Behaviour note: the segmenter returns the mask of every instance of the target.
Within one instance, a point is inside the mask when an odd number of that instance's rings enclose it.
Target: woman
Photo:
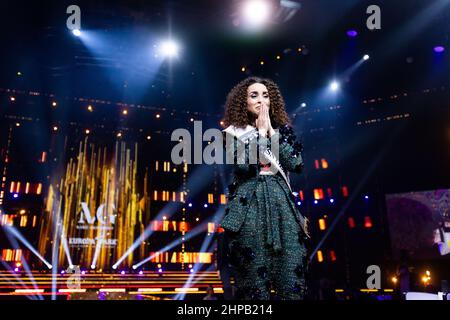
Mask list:
[[[271,80],[252,77],[242,81],[232,89],[227,98],[224,122],[227,127],[223,132],[226,141],[227,155],[232,158],[234,169],[234,181],[229,187],[228,203],[221,225],[226,233],[229,252],[229,260],[235,271],[236,298],[247,300],[267,300],[271,298],[271,290],[275,291],[276,299],[302,300],[306,291],[305,277],[307,260],[305,243],[309,237],[307,229],[307,220],[299,212],[289,182],[288,171],[300,173],[303,167],[303,161],[300,153],[302,149],[301,144],[297,142],[286,111],[284,101],[276,84]],[[258,151],[256,162],[250,162],[251,145],[256,143]],[[234,141],[234,148],[230,148],[229,141]],[[276,153],[271,147],[276,147]]]

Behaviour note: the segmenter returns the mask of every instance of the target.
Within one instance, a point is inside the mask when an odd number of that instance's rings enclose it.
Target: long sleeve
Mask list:
[[[279,160],[283,168],[287,171],[297,173],[301,173],[303,169],[304,165],[303,159],[301,153],[303,149],[302,144],[298,141],[296,136],[292,127],[288,125],[285,125],[279,128],[279,137]]]

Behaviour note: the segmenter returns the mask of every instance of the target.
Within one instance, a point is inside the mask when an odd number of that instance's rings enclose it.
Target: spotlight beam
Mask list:
[[[188,180],[186,188],[190,190],[191,197],[196,195],[200,191],[202,187],[206,185],[210,182],[212,175],[209,174],[210,170],[212,170],[212,166],[203,166],[196,169]],[[144,231],[126,251],[117,261],[112,267],[115,269],[138,247],[145,240],[153,234],[152,229],[151,231],[152,223],[151,221],[150,224],[146,227]],[[178,203],[175,204],[169,203],[160,211],[153,221],[158,220],[169,210],[169,218],[180,207],[183,205]],[[207,179],[203,178],[206,176],[210,178]],[[179,189],[179,193],[184,190]]]
[[[141,261],[133,266],[133,270],[138,268],[142,265],[154,258],[157,254],[166,252],[167,251],[179,244],[183,241],[181,236],[180,237],[164,247],[160,250],[156,252],[152,255]],[[202,224],[196,227],[189,232],[184,236],[185,240],[184,241],[190,240],[192,238],[202,233],[207,225],[206,223],[202,223]]]
[[[375,169],[377,165],[381,160],[384,156],[388,149],[392,146],[394,139],[390,139],[388,143],[379,154],[375,160],[368,169],[365,175],[360,181],[347,201],[344,206],[339,212],[335,218],[325,234],[319,242],[316,247],[312,252],[308,260],[310,263],[318,251],[331,233],[334,229],[337,223],[342,217],[354,199],[360,191],[370,175]],[[404,126],[397,127],[395,132],[393,133],[392,137],[396,137]]]
[[[52,268],[52,265],[42,257],[32,245],[22,236],[20,232],[16,230],[13,226],[5,226],[4,228],[13,235],[17,239],[21,242],[35,255],[50,269]]]
[[[25,259],[22,261],[23,267],[29,277],[32,284],[35,289],[38,289],[37,283],[36,283],[31,271],[26,260]],[[13,248],[20,248],[20,247],[16,239],[13,237],[7,232],[5,232],[5,234]],[[43,299],[42,295],[38,294],[38,298],[41,300],[43,300]],[[17,276],[14,272],[14,276],[16,277],[17,280]],[[2,260],[2,264],[5,266],[4,262]],[[7,269],[11,270],[11,268],[7,267]]]

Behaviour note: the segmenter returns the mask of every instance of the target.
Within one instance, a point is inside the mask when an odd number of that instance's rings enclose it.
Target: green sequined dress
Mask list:
[[[237,289],[236,299],[243,300],[266,300],[274,298],[285,300],[300,300],[304,298],[306,290],[307,253],[306,244],[308,237],[305,231],[306,223],[296,204],[296,198],[292,193],[286,179],[279,173],[272,175],[262,175],[261,170],[262,166],[257,164],[234,164],[234,182],[229,186],[228,203],[221,225],[225,230],[228,241],[229,262],[235,271],[235,285]],[[274,138],[279,139],[279,151],[278,162],[284,172],[288,171],[300,174],[303,168],[303,162],[301,154],[302,146],[297,141],[292,128],[286,125],[280,128]],[[270,148],[270,140],[260,136],[256,133],[253,137],[257,140],[258,145]],[[249,144],[248,138],[243,140],[235,139],[237,143]],[[243,154],[248,158],[248,147]],[[239,157],[234,150],[234,160]]]

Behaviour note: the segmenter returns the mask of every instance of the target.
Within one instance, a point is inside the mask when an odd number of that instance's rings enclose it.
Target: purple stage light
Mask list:
[[[440,53],[441,53],[445,51],[445,48],[442,46],[435,46],[433,50],[435,51],[433,52]]]
[[[121,272],[121,275],[125,275],[125,271],[123,269]]]
[[[143,270],[139,271],[139,275],[143,275],[143,271],[141,271]]]
[[[356,37],[358,34],[359,33],[355,30],[348,30],[347,33],[348,36],[351,37]]]
[[[13,198],[18,198],[18,194],[16,192],[14,195],[13,193]]]
[[[164,272],[163,271],[162,268],[159,268],[158,271],[160,273]]]
[[[334,203],[334,199],[330,199],[330,201],[329,199],[330,203]]]
[[[191,207],[192,207],[192,203],[189,203],[188,206]]]
[[[314,200],[314,204],[318,204],[318,200]]]
[[[16,272],[20,271],[18,270],[20,269],[16,267],[14,270]]]

